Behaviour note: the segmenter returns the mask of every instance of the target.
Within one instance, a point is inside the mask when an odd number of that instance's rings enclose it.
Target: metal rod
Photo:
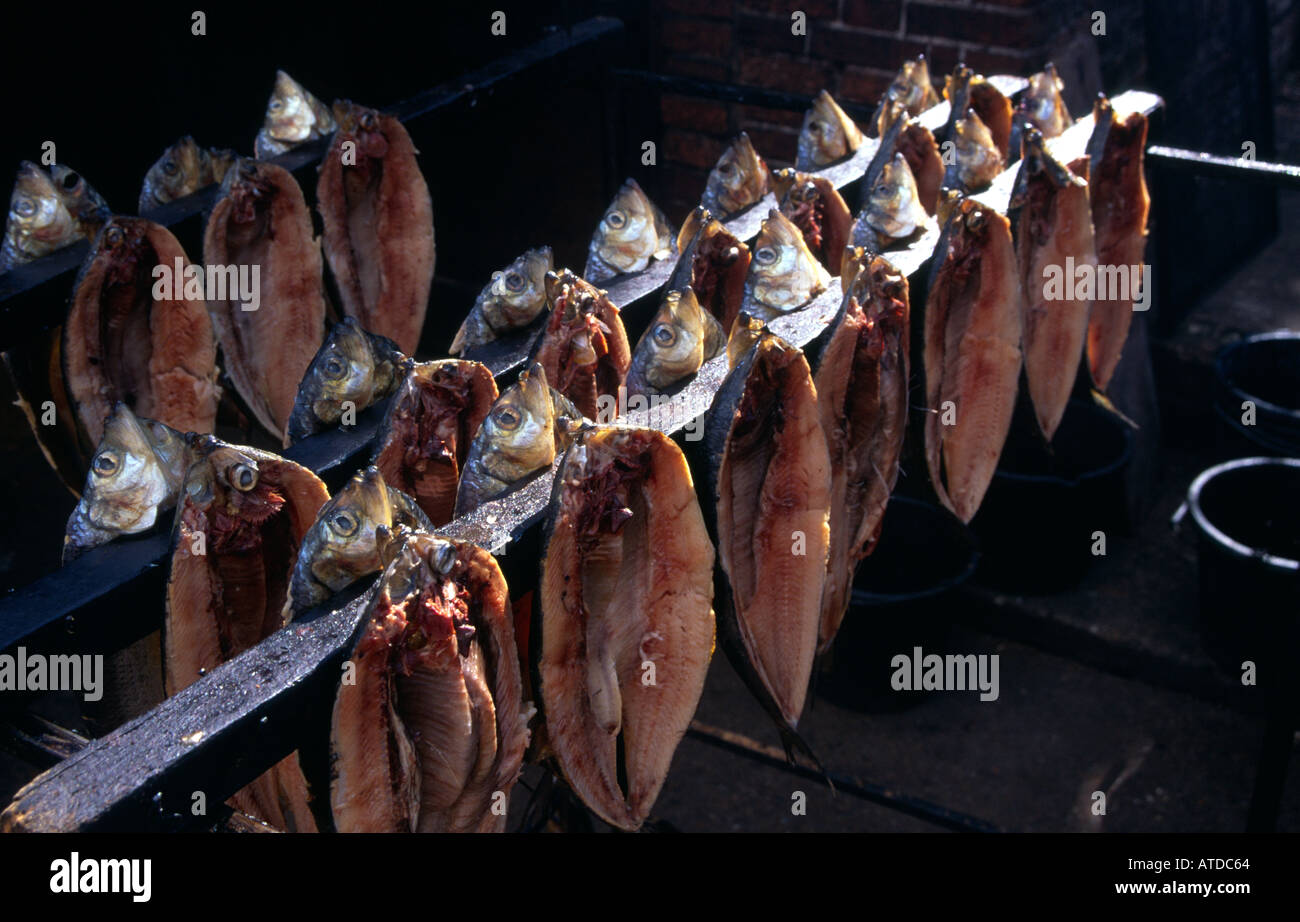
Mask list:
[[[1174,171],[1191,173],[1208,177],[1266,184],[1284,188],[1300,189],[1300,166],[1247,159],[1240,157],[1228,157],[1159,145],[1150,145],[1146,150],[1146,156],[1149,162],[1156,166]]]
[[[882,786],[865,782],[837,773],[827,772],[788,761],[781,750],[760,743],[744,735],[692,720],[687,734],[724,750],[810,780],[828,780],[836,793],[844,793],[949,829],[961,832],[996,833],[1004,831],[994,824]]]

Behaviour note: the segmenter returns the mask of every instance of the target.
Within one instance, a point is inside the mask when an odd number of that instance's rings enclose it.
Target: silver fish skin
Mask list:
[[[451,345],[450,352],[454,355],[463,355],[466,349],[491,342],[510,332],[529,325],[546,308],[545,275],[555,267],[550,246],[527,250],[503,270],[497,271],[479,295]]]
[[[804,306],[828,287],[831,281],[830,275],[808,248],[799,229],[777,209],[772,209],[763,224],[754,245],[753,254],[745,284],[741,309],[755,319],[767,322]]]
[[[73,243],[82,237],[77,221],[69,211],[49,175],[34,163],[25,160],[20,166],[10,200],[3,243],[0,247],[0,273],[28,263]]]
[[[884,247],[895,241],[909,237],[927,222],[928,216],[922,205],[914,176],[903,154],[898,152],[892,160],[885,163],[874,185],[869,191],[866,206],[856,219],[850,236],[854,245]]]
[[[643,271],[653,260],[667,258],[675,249],[672,231],[663,213],[649,198],[634,179],[629,178],[620,189],[603,216],[590,242],[583,278],[596,285],[618,275]]]
[[[331,135],[338,127],[331,110],[283,70],[276,72],[275,84],[266,109],[263,125],[255,138],[254,151],[256,159],[270,159],[303,144]]]
[[[174,507],[186,471],[192,459],[189,440],[184,435],[157,421],[136,417],[125,404],[119,402],[105,424],[104,435],[91,462],[80,502],[70,517],[65,533],[63,563],[69,563],[90,548],[104,544],[121,535],[140,533],[153,527],[159,513]]]

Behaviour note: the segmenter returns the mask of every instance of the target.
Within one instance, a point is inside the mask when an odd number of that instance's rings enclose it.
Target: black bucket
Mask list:
[[[894,690],[891,685],[892,659],[899,654],[911,655],[915,646],[928,652],[943,653],[952,622],[948,614],[952,592],[974,573],[979,557],[976,541],[957,517],[942,507],[895,494],[887,506],[877,549],[859,565],[853,585],[850,607],[824,663],[818,689],[828,699],[851,709],[873,712],[899,710],[916,702],[925,692]]]
[[[1297,635],[1300,624],[1300,460],[1253,457],[1226,462],[1203,471],[1190,486],[1187,503],[1197,530],[1201,629],[1207,653],[1230,675],[1240,679],[1244,660],[1255,662],[1260,687],[1278,687],[1275,678],[1293,673],[1300,655]]]
[[[1125,420],[1087,400],[1071,400],[1048,451],[1038,433],[1021,427],[1009,437],[993,479],[971,526],[980,543],[982,555],[975,581],[1008,592],[1045,593],[1063,590],[1078,583],[1092,562],[1099,530],[1107,538],[1130,531],[1126,506],[1125,473],[1133,453],[1133,432]]]
[[[1217,420],[1217,446],[1222,457],[1265,454],[1283,457],[1300,457],[1300,332],[1280,331],[1245,338],[1220,350],[1215,361],[1214,409]],[[1247,402],[1254,404],[1254,424],[1246,424]]]

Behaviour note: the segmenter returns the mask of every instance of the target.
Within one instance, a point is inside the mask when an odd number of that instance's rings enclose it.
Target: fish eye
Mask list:
[[[349,537],[356,532],[359,524],[356,518],[345,512],[339,512],[330,519],[329,525],[332,531],[341,537]]]
[[[670,324],[664,323],[658,323],[655,328],[653,334],[654,341],[658,344],[665,347],[669,347],[673,345],[678,337],[676,331]]]
[[[760,247],[755,254],[755,259],[761,264],[768,265],[776,262],[777,254],[774,248],[768,247]]]
[[[343,359],[336,355],[330,355],[325,362],[322,368],[324,375],[331,380],[336,380],[342,378],[346,373],[348,365]]]
[[[29,217],[35,214],[37,209],[35,204],[31,199],[23,198],[15,202],[13,209],[19,216],[25,217]]]
[[[507,406],[503,406],[496,409],[493,413],[493,419],[495,424],[501,428],[509,431],[517,428],[521,421],[521,417],[519,413],[512,408]]]
[[[93,470],[96,475],[102,477],[107,477],[113,475],[118,471],[120,462],[118,458],[113,452],[107,451],[103,451],[96,455],[93,462]]]
[[[717,167],[718,171],[721,175],[728,176],[734,172],[734,168],[732,164],[727,162],[724,162]]]
[[[363,114],[359,120],[360,127],[364,130],[369,131],[377,130],[377,121],[374,113],[368,111]]]
[[[616,229],[621,228],[626,224],[626,217],[621,211],[610,211],[605,218],[605,222],[611,227]]]
[[[889,190],[887,185],[882,182],[873,189],[873,194],[881,196],[887,195]]]
[[[984,212],[977,210],[971,212],[966,219],[966,225],[969,230],[978,232],[984,223]]]
[[[273,112],[278,111],[283,107],[283,103],[280,99],[276,98],[271,100],[268,108]]]
[[[81,184],[81,177],[77,173],[69,171],[61,181],[63,188],[70,191],[75,189]]]
[[[116,247],[122,243],[124,236],[123,232],[120,227],[114,226],[110,226],[104,233],[104,239],[107,246],[112,247]]]
[[[809,122],[808,127],[810,131],[816,132],[821,130],[821,123],[815,120]]]
[[[231,468],[228,475],[228,481],[234,488],[242,492],[248,492],[256,486],[258,479],[258,470],[253,464],[239,463]]]
[[[174,176],[179,170],[177,164],[173,161],[169,159],[163,163],[162,168],[164,173],[169,176]]]
[[[522,276],[514,272],[510,272],[505,277],[505,285],[507,289],[513,292],[518,292],[524,289],[524,280]]]

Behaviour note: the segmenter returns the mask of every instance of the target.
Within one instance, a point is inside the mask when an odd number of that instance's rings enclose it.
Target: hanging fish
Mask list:
[[[298,388],[288,426],[288,437],[293,443],[339,424],[346,412],[359,413],[393,393],[401,381],[407,359],[390,339],[366,332],[354,318],[348,317],[335,324],[311,362]]]
[[[138,210],[141,214],[191,194],[210,185],[222,182],[227,171],[239,159],[235,151],[219,149],[204,149],[190,136],[185,136],[169,147],[150,168],[146,174],[138,202]]]
[[[959,63],[952,74],[945,78],[944,98],[950,103],[949,120],[943,134],[944,139],[956,141],[955,131],[956,121],[968,117],[968,111],[973,109],[991,136],[992,144],[1005,162],[1011,155],[1009,145],[1012,126],[1012,108],[1010,100],[990,82],[981,75],[976,74],[963,63]]]
[[[854,153],[864,141],[864,136],[852,119],[844,112],[827,91],[822,90],[816,97],[812,106],[805,115],[798,140],[795,168],[801,171],[811,171],[845,159]]]
[[[308,142],[329,136],[336,128],[335,119],[327,107],[284,71],[277,70],[273,90],[266,109],[263,124],[255,139],[254,152],[258,160],[270,159]]]
[[[145,219],[116,216],[101,232],[79,272],[62,338],[61,353],[68,395],[76,412],[84,445],[97,445],[103,437],[103,422],[117,402],[124,402],[136,415],[157,420],[181,432],[212,432],[219,390],[216,385],[215,342],[211,323],[200,292],[191,299],[182,278],[189,263],[178,241],[166,228]],[[173,277],[169,287],[154,272],[160,265]]]
[[[552,308],[545,328],[531,359],[544,367],[547,381],[570,400],[588,418],[596,420],[600,398],[616,399],[630,364],[631,354],[625,330],[618,309],[601,290],[567,270],[547,274],[547,296]]]
[[[1017,394],[1021,363],[1021,293],[1008,219],[971,198],[956,201],[936,248],[925,312],[924,370],[928,413],[925,433],[926,455],[931,481],[941,502],[968,523],[976,512],[990,483],[1009,430]]]
[[[1095,267],[1096,255],[1087,181],[1050,155],[1043,135],[1030,124],[1023,133],[1021,162],[1008,211],[1014,238],[1020,283],[1023,294],[1023,349],[1028,389],[1040,429],[1050,442],[1066,409],[1084,350],[1092,296],[1076,297],[1074,278],[1067,278],[1054,292],[1048,284],[1051,272],[1062,272],[1066,265]],[[1086,160],[1081,160],[1078,167],[1086,174]]]
[[[1098,266],[1107,269],[1107,276],[1117,269],[1127,277],[1134,268],[1143,266],[1146,240],[1146,226],[1150,203],[1143,167],[1148,121],[1139,111],[1131,113],[1121,121],[1117,117],[1109,100],[1100,95],[1094,106],[1094,129],[1088,144],[1090,200]],[[1130,288],[1129,297],[1105,297],[1099,290],[1093,302],[1087,342],[1087,354],[1093,382],[1103,391],[1107,388],[1118,364],[1132,322],[1133,302],[1138,292]]]
[[[196,441],[195,459],[185,478],[176,517],[164,632],[166,689],[173,696],[208,672],[257,644],[282,626],[292,572],[299,551],[328,496],[325,486],[311,471],[281,457],[249,447],[229,445],[209,435]],[[231,797],[232,806],[286,831],[316,831],[306,786],[295,752]]]
[[[762,157],[758,155],[747,133],[741,132],[726,148],[709,174],[701,201],[702,206],[723,220],[738,214],[761,200],[770,189],[771,171]]]
[[[738,316],[736,323],[733,327],[726,343],[726,350],[729,370],[733,369],[767,330],[766,324],[761,320],[753,317],[743,310]]]
[[[697,206],[684,222],[678,236],[678,248],[681,254],[666,285],[668,290],[692,289],[701,305],[728,331],[743,301],[745,281],[751,260],[750,248],[731,233],[703,206]]]
[[[380,552],[382,545],[401,526],[428,531],[434,527],[411,497],[387,485],[377,468],[371,466],[357,474],[321,507],[314,523],[303,539],[292,572],[283,617],[285,625],[363,577],[383,570]]]
[[[293,175],[278,165],[243,159],[225,175],[221,195],[208,218],[204,236],[204,260],[210,272],[215,266],[228,275],[224,291],[207,291],[208,306],[221,345],[226,372],[251,413],[264,428],[287,447],[290,441],[287,429],[299,387],[324,338],[325,303],[321,280],[320,249],[302,191]],[[246,291],[243,285],[245,273],[252,283]]]
[[[853,219],[848,207],[832,182],[822,177],[787,169],[778,170],[773,179],[773,190],[779,202],[779,209],[800,231],[808,248],[823,266],[837,274],[844,247],[848,242],[850,229]]]
[[[954,123],[953,134],[954,149],[952,162],[948,166],[943,186],[958,189],[968,194],[985,190],[1006,166],[1005,158],[999,151],[989,130],[973,109]]]
[[[626,391],[629,396],[640,394],[648,396],[663,393],[697,373],[704,362],[710,360],[725,348],[725,336],[721,327],[712,315],[702,309],[692,290],[688,288],[666,292],[659,310],[634,350],[626,381]]]
[[[603,216],[590,242],[587,261],[583,277],[593,283],[600,283],[621,274],[643,271],[652,260],[662,260],[672,255],[673,245],[671,230],[663,213],[648,197],[634,179],[629,178],[620,189]]]
[[[175,506],[181,484],[192,457],[188,441],[183,434],[157,421],[137,418],[124,403],[118,402],[105,422],[103,436],[92,459],[80,501],[68,521],[63,548],[63,564],[67,564],[89,549],[106,543],[121,535],[142,533],[153,526],[159,514]]]
[[[772,209],[761,227],[753,249],[753,255],[745,285],[742,309],[755,318],[768,321],[804,306],[827,288],[832,277],[808,248],[798,227],[776,209]]]
[[[483,288],[449,349],[452,355],[463,355],[466,349],[496,340],[510,332],[526,327],[538,317],[546,306],[545,277],[553,268],[553,255],[549,246],[528,250],[503,270],[494,272],[488,285]]]
[[[830,646],[849,607],[852,583],[857,564],[875,549],[887,505],[898,473],[908,409],[909,349],[909,300],[907,279],[883,257],[852,249],[845,257],[844,296],[839,313],[823,335],[814,368],[814,382],[830,459],[831,479],[828,568],[821,606],[818,652],[825,652]]]
[[[413,355],[419,344],[435,268],[436,255],[432,202],[410,136],[397,118],[343,100],[333,108],[339,126],[321,165],[317,188],[317,207],[324,221],[323,249],[338,288],[344,313],[357,318],[366,330],[392,339],[405,354]]]
[[[549,747],[564,778],[584,803],[604,821],[627,832],[637,830],[648,816],[667,775],[672,757],[698,706],[714,645],[713,585],[714,553],[684,455],[670,437],[656,430],[612,427],[591,429],[569,448],[556,476],[546,520],[541,572],[537,672]]]
[[[502,393],[474,435],[459,481],[454,516],[458,518],[471,512],[484,503],[511,491],[539,472],[549,470],[558,454],[568,447],[573,434],[582,423],[582,415],[567,398],[548,386],[546,373],[540,364],[534,364],[520,372],[517,382]]]
[[[926,58],[922,53],[914,60],[905,61],[883,96],[871,120],[870,126],[874,131],[873,137],[883,137],[895,117],[888,110],[896,104],[907,116],[918,116],[924,111],[938,104],[940,100],[932,84]]]
[[[831,493],[831,465],[811,371],[801,350],[765,332],[727,375],[707,416],[702,448],[706,468],[704,514],[717,547],[720,570],[717,580],[719,638],[732,663],[778,727],[788,755],[796,748],[809,752],[796,730],[805,703],[817,644],[828,552]]]
[[[529,739],[528,722],[535,710],[525,699],[506,582],[492,554],[474,545],[415,531],[389,542],[384,552],[387,565],[348,660],[356,666],[355,683],[340,682],[333,707],[330,738],[332,761],[331,804],[335,827],[341,832],[501,832],[506,828],[508,796],[517,780]]]
[[[394,396],[379,431],[372,461],[390,486],[412,496],[435,527],[452,521],[460,476],[466,465],[474,438],[499,395],[490,369],[477,362],[449,359],[411,365]]]
[[[87,239],[92,239],[107,222],[111,216],[111,211],[101,196],[80,174],[63,164],[54,164],[49,168],[53,184],[62,202],[76,224],[81,235]]]

